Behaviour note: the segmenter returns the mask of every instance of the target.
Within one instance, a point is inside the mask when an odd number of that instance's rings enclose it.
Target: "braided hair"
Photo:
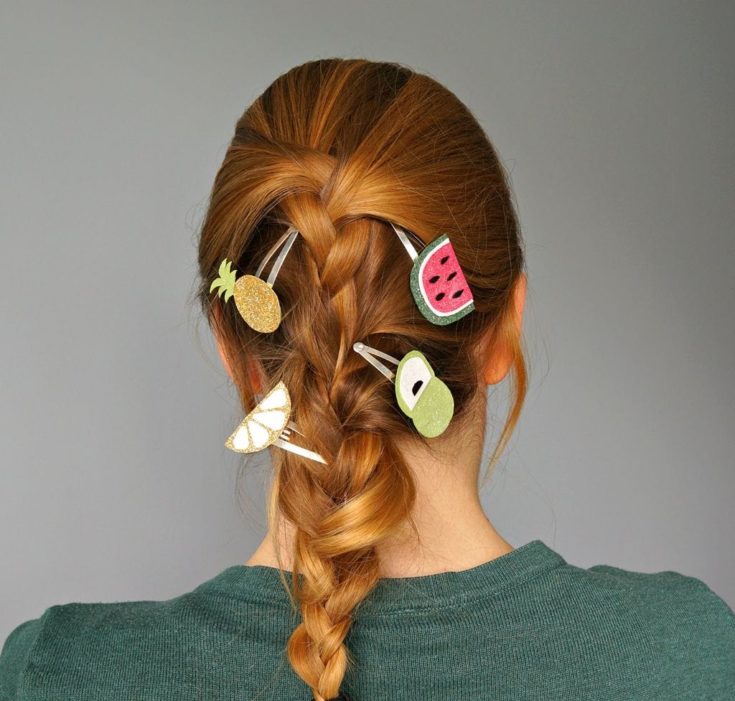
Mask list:
[[[227,351],[232,375],[246,413],[254,407],[258,377],[269,387],[282,380],[291,394],[292,417],[311,448],[326,458],[323,464],[286,451],[272,451],[273,476],[268,513],[272,531],[282,518],[294,526],[292,579],[281,578],[301,616],[286,645],[290,664],[318,701],[348,697],[340,689],[353,660],[346,641],[360,605],[381,578],[377,546],[409,529],[418,534],[411,514],[416,495],[413,476],[398,446],[414,440],[432,448],[396,407],[391,385],[352,352],[353,343],[361,339],[397,356],[419,347],[451,390],[456,408],[448,433],[456,440],[464,417],[484,388],[478,353],[490,342],[503,342],[513,349],[516,398],[488,468],[494,466],[517,420],[527,383],[524,358],[511,311],[512,288],[525,265],[519,229],[504,168],[476,119],[454,94],[431,78],[397,63],[332,58],[307,62],[278,77],[241,116],[214,182],[199,240],[200,303],[209,322]],[[428,243],[444,232],[451,232],[453,245],[474,294],[475,311],[450,326],[435,326],[419,315],[407,285],[411,261],[391,228],[390,221],[413,233],[419,245]],[[234,261],[238,270],[251,273],[263,255],[289,226],[300,233],[275,283],[284,315],[274,334],[259,334],[245,324],[235,309],[210,293],[210,284],[223,257]]]

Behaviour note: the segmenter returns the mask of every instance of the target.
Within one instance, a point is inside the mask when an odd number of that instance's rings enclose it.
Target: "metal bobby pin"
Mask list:
[[[326,460],[319,454],[315,452],[298,445],[291,443],[291,433],[292,431],[303,435],[297,428],[293,422],[289,421],[279,437],[272,443],[283,449],[297,454],[303,457],[317,461],[326,464]]]
[[[391,362],[397,366],[401,363],[399,360],[393,356],[360,342],[353,343],[353,349],[385,376],[392,381],[396,375],[384,364],[378,360],[375,356],[381,357]]]
[[[282,244],[286,242],[275,261],[266,281],[269,285],[273,285],[280,270],[295,240],[300,232],[291,226],[276,242],[270,249],[258,267],[255,273],[255,277],[260,277],[267,263]]]

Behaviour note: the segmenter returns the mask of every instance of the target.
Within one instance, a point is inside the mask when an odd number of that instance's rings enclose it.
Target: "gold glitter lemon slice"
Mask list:
[[[289,420],[291,409],[290,397],[285,383],[281,381],[273,387],[244,419],[226,441],[225,446],[231,450],[242,453],[252,453],[263,449],[270,445],[279,437]]]

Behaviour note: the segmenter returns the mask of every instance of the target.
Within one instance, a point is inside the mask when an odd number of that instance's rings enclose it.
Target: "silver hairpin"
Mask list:
[[[326,464],[326,460],[319,454],[315,452],[298,445],[291,443],[292,437],[292,433],[296,433],[303,436],[303,432],[299,431],[294,422],[289,421],[286,427],[273,444],[283,449],[294,453],[306,458],[311,459]]]

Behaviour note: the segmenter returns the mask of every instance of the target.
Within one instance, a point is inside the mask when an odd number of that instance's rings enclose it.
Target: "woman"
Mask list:
[[[515,548],[496,531],[482,509],[478,490],[488,387],[513,379],[513,404],[482,484],[491,472],[519,417],[527,382],[521,331],[526,288],[522,242],[509,185],[499,158],[472,114],[452,93],[432,79],[394,63],[333,59],[308,62],[279,77],[242,116],[215,181],[199,241],[200,301],[214,333],[222,360],[241,396],[245,417],[226,440],[227,447],[247,455],[272,447],[273,472],[268,535],[246,563],[231,566],[191,591],[169,600],[59,605],[18,626],[7,639],[0,660],[1,699],[279,699],[425,700],[432,699],[735,699],[735,618],[726,603],[699,579],[671,571],[640,573],[604,565],[579,569],[538,539]]]

